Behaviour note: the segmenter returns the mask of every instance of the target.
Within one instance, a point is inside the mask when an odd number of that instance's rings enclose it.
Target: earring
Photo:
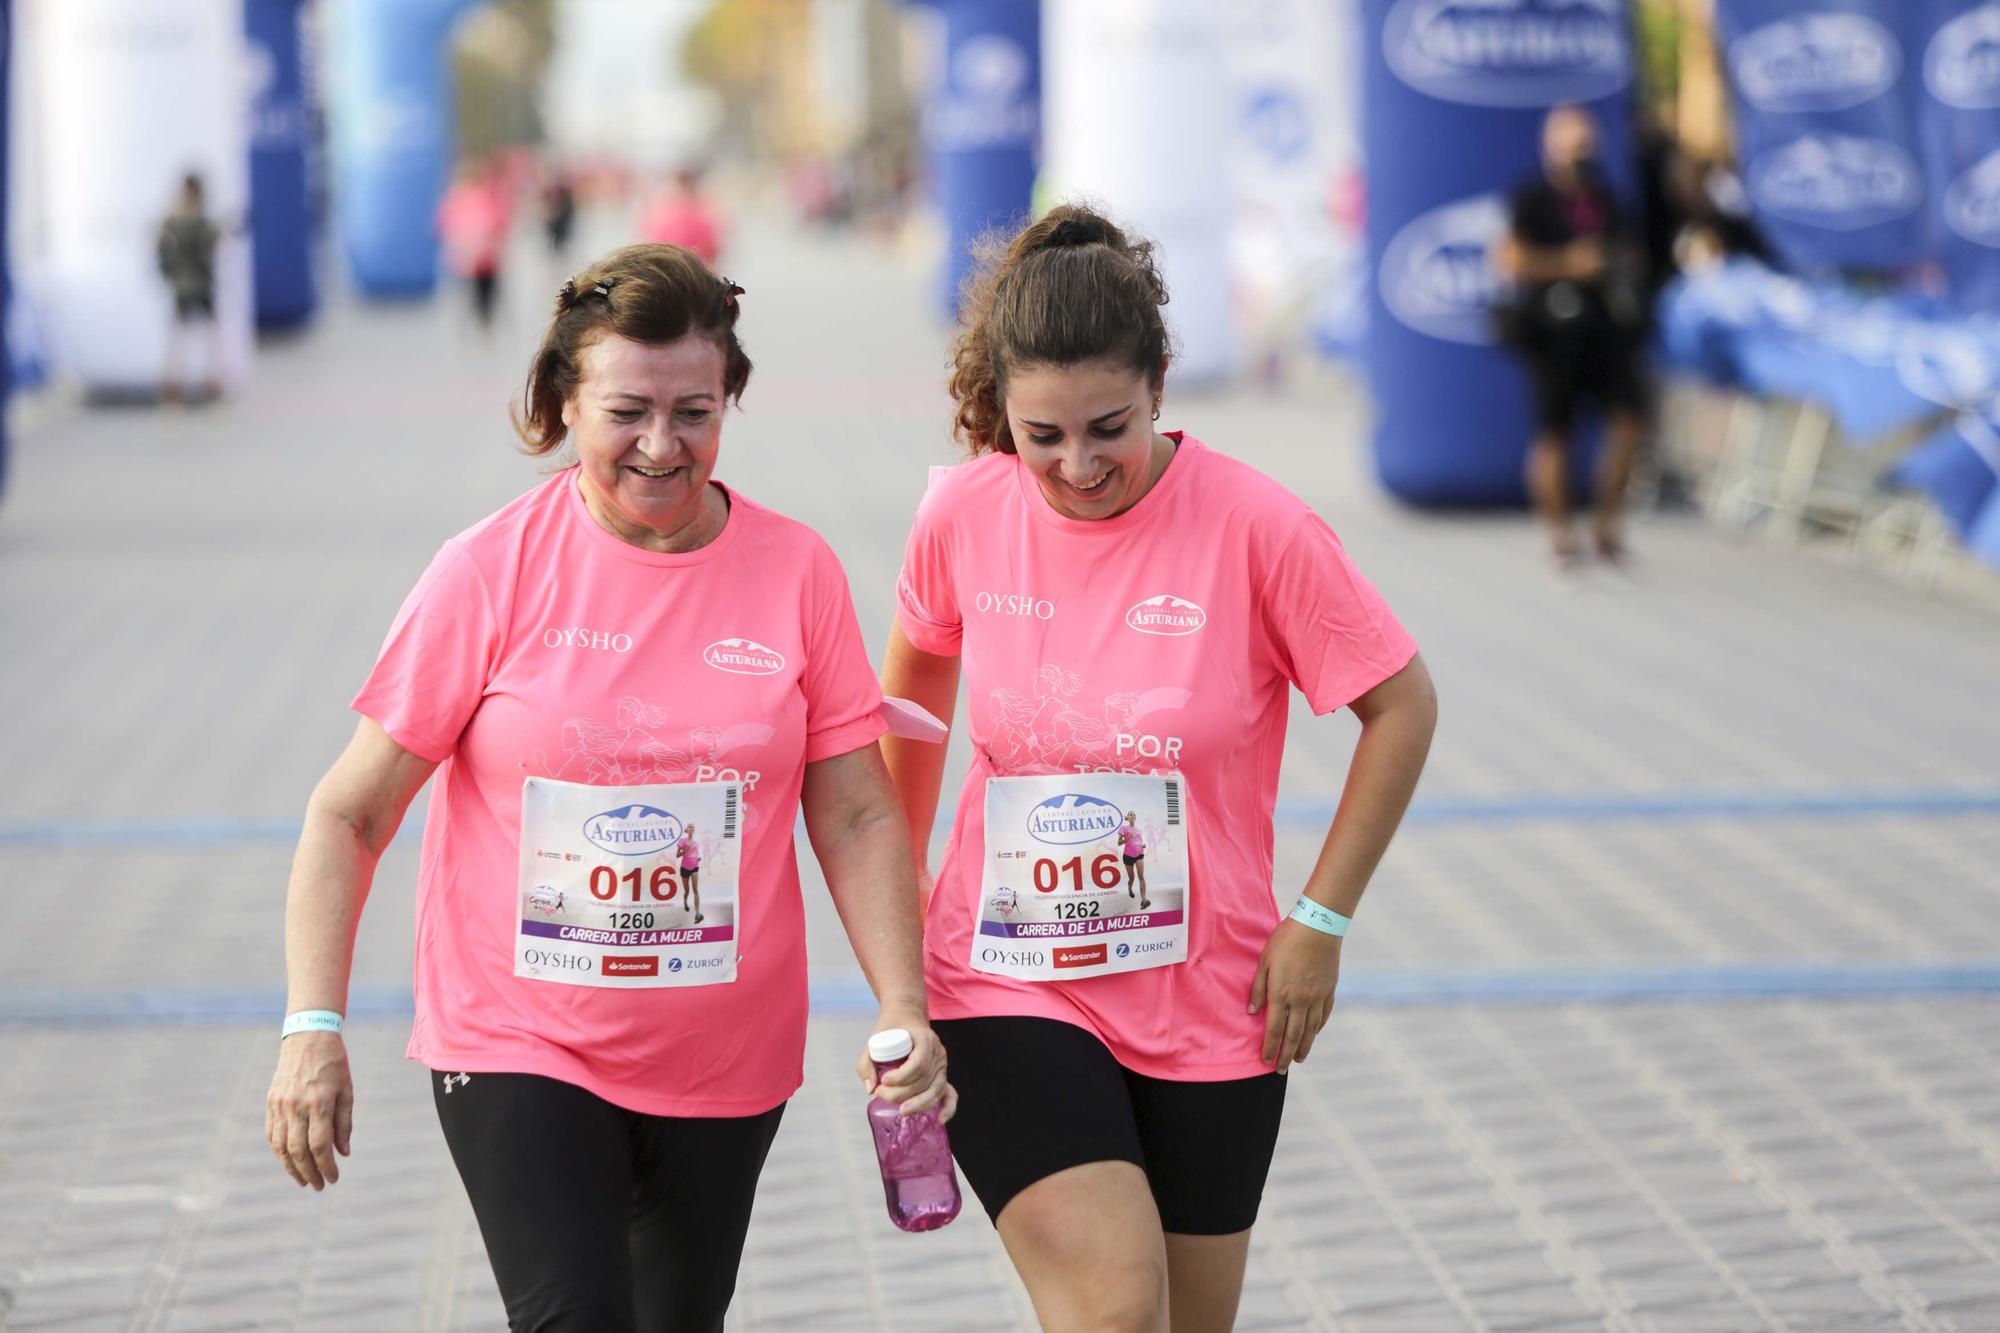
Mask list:
[[[1156,401],[1152,414],[1152,420],[1157,422],[1160,419],[1161,411],[1158,401]]]

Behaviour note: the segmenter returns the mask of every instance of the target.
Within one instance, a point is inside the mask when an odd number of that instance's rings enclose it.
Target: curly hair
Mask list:
[[[709,338],[724,355],[723,399],[739,402],[753,366],[735,332],[742,288],[712,272],[695,253],[679,246],[640,243],[616,250],[567,281],[556,299],[553,316],[529,368],[523,397],[524,409],[516,413],[515,428],[527,453],[541,456],[557,449],[568,436],[561,409],[581,385],[583,352],[601,336],[614,335],[649,345],[669,344],[693,332]]]
[[[990,233],[975,246],[976,267],[963,289],[948,388],[955,402],[954,435],[972,455],[1016,452],[1005,412],[1005,384],[1009,370],[1040,365],[1063,367],[1110,359],[1145,374],[1157,392],[1173,345],[1162,311],[1169,297],[1150,242],[1131,237],[1101,213],[1085,205],[1065,203],[1013,235]]]

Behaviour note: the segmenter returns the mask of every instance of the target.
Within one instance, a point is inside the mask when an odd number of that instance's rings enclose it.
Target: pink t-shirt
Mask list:
[[[1137,858],[1145,853],[1145,844],[1142,836],[1137,828],[1129,823],[1119,829],[1119,836],[1122,841],[1122,855]]]
[[[933,1017],[1041,1016],[1092,1030],[1127,1068],[1151,1076],[1192,1081],[1227,1080],[1269,1072],[1260,1055],[1265,1020],[1245,1012],[1257,962],[1279,915],[1273,896],[1273,814],[1292,686],[1321,714],[1342,707],[1406,667],[1417,648],[1320,518],[1274,481],[1187,436],[1167,471],[1138,505],[1107,521],[1073,521],[1054,512],[1016,456],[993,454],[941,473],[918,509],[899,586],[899,624],[918,649],[962,657],[973,758],[926,918],[926,973]],[[985,778],[1079,771],[1162,772],[1186,774],[1191,911],[1186,963],[1070,981],[1024,981],[973,970],[968,959],[982,876]]]
[[[723,228],[719,213],[696,197],[674,196],[660,200],[648,209],[640,225],[641,240],[651,243],[677,245],[694,252],[704,263],[713,264],[720,258]]]
[[[564,1080],[632,1110],[662,1116],[756,1115],[784,1101],[800,1086],[807,1013],[805,931],[793,836],[805,765],[872,744],[881,733],[880,699],[839,562],[812,530],[733,493],[725,530],[705,548],[677,555],[646,551],[620,540],[589,517],[571,467],[446,543],[401,609],[355,705],[407,750],[442,763],[434,779],[418,875],[415,1019],[408,1055],[437,1070],[534,1073]],[[738,780],[744,785],[737,981],[659,989],[604,989],[514,976],[522,781],[531,775],[599,785]]]
[[[684,871],[699,869],[701,859],[698,844],[691,836],[683,836],[676,845],[681,867]]]

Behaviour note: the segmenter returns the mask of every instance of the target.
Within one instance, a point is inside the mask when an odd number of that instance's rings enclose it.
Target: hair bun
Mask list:
[[[1048,248],[1066,248],[1105,242],[1108,238],[1100,226],[1078,218],[1064,218],[1049,233],[1046,243]]]

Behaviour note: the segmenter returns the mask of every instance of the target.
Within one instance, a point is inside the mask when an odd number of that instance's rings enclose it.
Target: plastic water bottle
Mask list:
[[[937,1121],[935,1109],[904,1116],[896,1105],[873,1097],[867,1105],[871,1131],[879,1162],[889,1216],[896,1227],[911,1233],[941,1228],[959,1215],[961,1200],[945,1128]],[[867,1045],[878,1079],[904,1062],[913,1049],[913,1039],[907,1030],[891,1029],[873,1035]]]

